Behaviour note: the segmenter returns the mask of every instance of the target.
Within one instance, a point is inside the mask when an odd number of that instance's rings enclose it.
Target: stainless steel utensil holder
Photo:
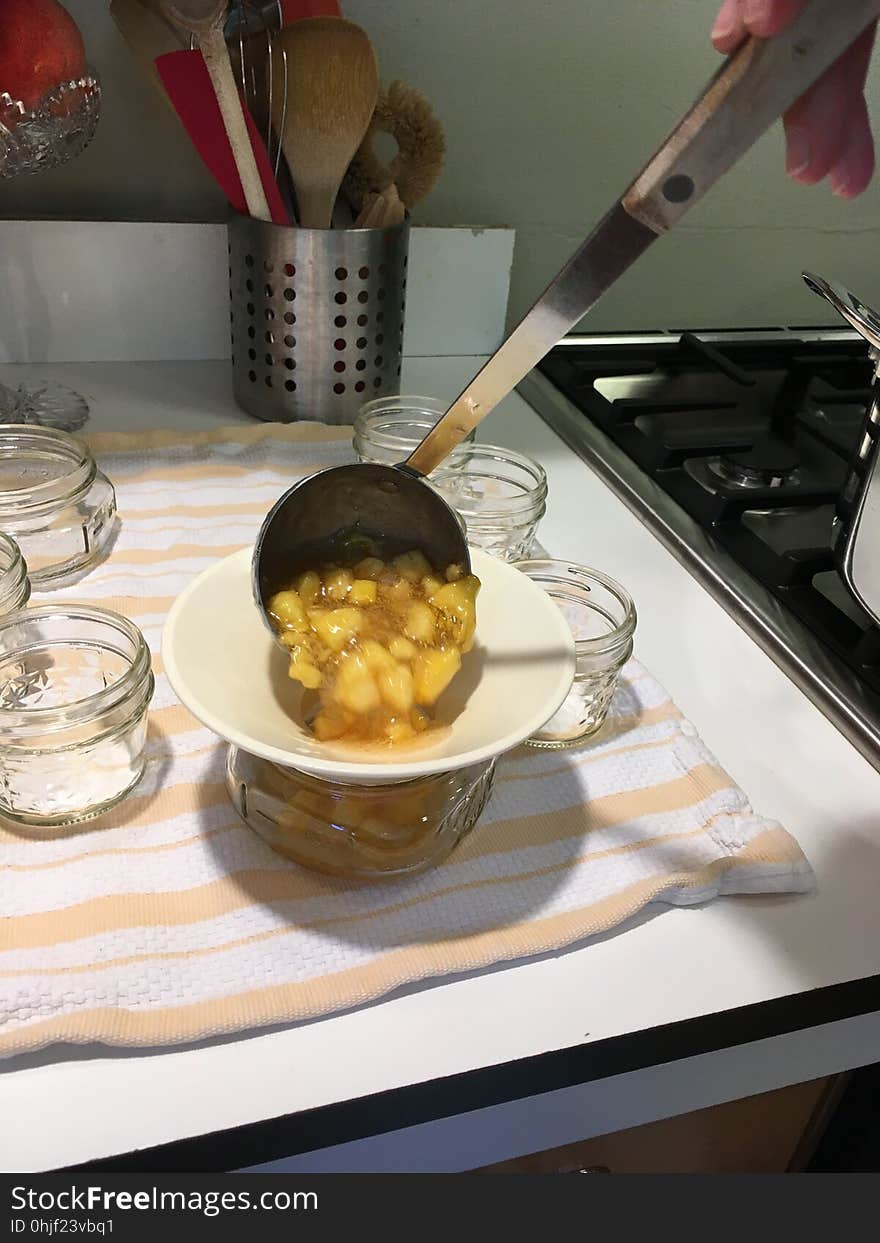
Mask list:
[[[236,215],[229,224],[229,247],[234,395],[241,408],[261,420],[285,422],[308,420],[340,425],[351,424],[360,406],[372,397],[399,394],[409,237],[409,222],[385,229],[316,230],[280,226]]]

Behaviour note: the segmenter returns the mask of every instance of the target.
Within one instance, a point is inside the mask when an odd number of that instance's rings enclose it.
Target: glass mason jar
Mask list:
[[[26,564],[15,541],[0,531],[0,616],[24,607],[30,597],[30,586]]]
[[[114,486],[98,468],[87,446],[60,430],[25,425],[8,425],[0,428],[0,528],[15,539],[27,564],[32,586],[53,583],[86,567],[94,561],[110,538],[116,507]]]
[[[390,785],[358,786],[319,779],[254,756],[233,746],[228,751],[226,781],[231,800],[246,823],[273,849],[302,866],[328,874],[359,879],[388,879],[421,871],[442,861],[473,827],[487,803],[494,780],[495,760],[464,769]]]
[[[506,561],[517,561],[528,556],[532,548],[540,520],[544,516],[548,488],[546,474],[542,466],[528,457],[500,446],[476,443],[466,447],[462,458],[445,462],[430,476],[430,482],[462,519],[466,527],[468,543]]]
[[[549,749],[559,749],[578,745],[596,733],[605,721],[621,669],[631,655],[637,618],[634,603],[626,590],[611,578],[596,570],[558,560],[519,561],[517,568],[541,585],[557,604],[568,622],[575,639],[576,669],[572,690],[562,707],[540,732],[528,740],[528,745]]]
[[[154,684],[149,650],[139,629],[125,618],[104,609],[74,604],[39,606],[0,618],[0,814],[28,825],[62,825],[90,818],[115,805],[131,790],[143,774],[148,708]]]
[[[394,465],[403,461],[418,445],[447,411],[449,403],[431,397],[403,395],[378,398],[363,405],[355,418],[353,434],[353,445],[359,461]],[[463,450],[458,448],[450,457],[450,461],[457,461]],[[472,430],[463,443],[473,442],[475,434]]]

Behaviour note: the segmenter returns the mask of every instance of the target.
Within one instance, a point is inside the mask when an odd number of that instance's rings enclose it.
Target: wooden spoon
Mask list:
[[[260,220],[271,220],[270,212],[256,162],[223,33],[223,26],[228,5],[227,0],[161,0],[162,11],[170,21],[195,37],[209,73],[237,169],[249,215]]]
[[[273,42],[273,57],[287,56],[287,105],[281,137],[283,150],[295,187],[301,226],[312,228],[330,228],[334,204],[344,175],[367,130],[378,98],[379,80],[375,54],[366,32],[353,23],[341,18],[325,17],[301,20],[281,31]],[[283,111],[282,100],[273,99],[273,123],[280,130]]]

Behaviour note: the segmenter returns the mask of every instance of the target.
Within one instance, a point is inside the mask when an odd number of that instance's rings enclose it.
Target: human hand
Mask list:
[[[787,173],[796,181],[810,186],[827,178],[833,194],[850,199],[864,192],[874,172],[874,146],[864,92],[865,82],[877,25],[873,22],[824,74],[792,106],[784,116]],[[802,8],[806,0],[723,0],[710,37],[717,51],[731,54],[748,35],[770,39],[788,27]]]

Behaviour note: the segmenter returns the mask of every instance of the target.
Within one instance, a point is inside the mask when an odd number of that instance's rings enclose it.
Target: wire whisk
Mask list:
[[[274,37],[284,24],[281,0],[261,4],[254,0],[232,0],[224,32],[245,101],[263,137],[274,174],[278,178],[282,155],[281,137],[285,127],[288,93],[288,69],[287,54],[281,41]],[[277,132],[272,124],[273,104],[277,94],[281,101],[280,121]]]

